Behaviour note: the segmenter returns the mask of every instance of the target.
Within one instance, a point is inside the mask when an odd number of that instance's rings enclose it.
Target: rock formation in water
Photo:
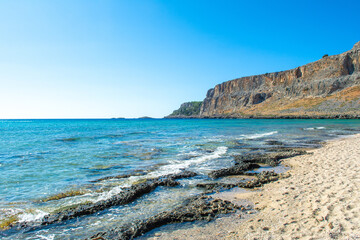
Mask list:
[[[209,118],[360,118],[360,42],[357,42],[351,50],[338,55],[329,56],[325,55],[322,59],[290,70],[246,77],[239,78],[216,85],[213,89],[210,89],[200,107],[199,115],[191,115],[192,117]]]

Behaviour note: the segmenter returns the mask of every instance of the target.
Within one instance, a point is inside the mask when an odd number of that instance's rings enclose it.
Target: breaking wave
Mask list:
[[[264,133],[251,134],[245,135],[241,135],[241,137],[237,139],[255,139],[262,138],[268,136],[273,135],[278,133],[278,131],[274,131],[270,132]]]

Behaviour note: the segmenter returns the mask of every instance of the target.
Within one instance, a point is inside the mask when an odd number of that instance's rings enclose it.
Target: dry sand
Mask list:
[[[150,239],[282,239],[360,239],[360,134],[331,141],[322,148],[309,151],[310,154],[284,160],[284,164],[291,166],[290,177],[266,185],[259,191],[244,193],[233,192],[224,197],[231,200],[245,199],[255,204],[255,208],[260,211],[256,214],[244,215],[234,214],[230,216],[220,218],[203,226],[195,226],[191,228],[174,230],[170,232],[164,232],[160,229],[154,233]]]

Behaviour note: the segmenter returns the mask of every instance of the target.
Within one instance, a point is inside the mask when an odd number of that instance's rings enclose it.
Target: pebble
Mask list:
[[[330,229],[333,229],[334,227],[331,221],[328,225]]]

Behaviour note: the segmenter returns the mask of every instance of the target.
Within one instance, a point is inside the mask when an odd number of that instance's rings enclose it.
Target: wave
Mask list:
[[[201,163],[204,162],[218,158],[227,153],[228,147],[223,146],[219,146],[213,153],[207,154],[188,160],[181,160],[183,161],[175,160],[171,161],[170,164],[162,166],[158,171],[153,172],[149,174],[152,177],[157,177],[169,174],[175,174],[181,172],[182,170]]]
[[[114,187],[109,191],[104,192],[99,195],[93,202],[97,202],[109,199],[114,196],[118,194],[123,191],[123,188],[129,187],[132,185],[121,185],[123,186],[118,186]]]
[[[24,213],[18,215],[18,221],[19,223],[24,222],[30,222],[37,221],[42,219],[47,215],[49,215],[49,213],[38,209],[33,209],[31,213],[24,212]]]
[[[184,151],[178,154],[177,155],[178,159],[182,160],[186,161],[184,160],[189,160],[195,158],[200,157],[202,153],[201,153],[198,151],[192,151],[186,152]]]
[[[318,130],[327,129],[324,127],[312,127],[308,128],[303,128],[303,130]]]
[[[35,236],[42,240],[54,240],[56,235],[55,234],[51,234],[47,236],[41,235],[37,235]]]
[[[270,132],[264,133],[251,134],[245,135],[241,135],[241,137],[236,139],[239,139],[237,140],[246,139],[253,139],[262,138],[268,136],[273,135],[278,133],[278,131],[274,131]]]
[[[48,212],[38,209],[26,209],[28,210],[19,209],[16,211],[7,213],[7,218],[11,217],[11,216],[15,217],[14,222],[18,223],[35,222],[41,222],[45,216],[49,216],[52,211],[61,207],[65,207],[79,205],[91,202],[95,203],[101,201],[107,200],[123,191],[123,189],[132,186],[129,184],[122,184],[124,185],[112,187],[110,190],[99,193],[95,192],[86,193],[80,196],[71,197],[64,201],[61,205],[57,205],[53,210]],[[1,209],[4,213],[6,209],[5,209]]]

